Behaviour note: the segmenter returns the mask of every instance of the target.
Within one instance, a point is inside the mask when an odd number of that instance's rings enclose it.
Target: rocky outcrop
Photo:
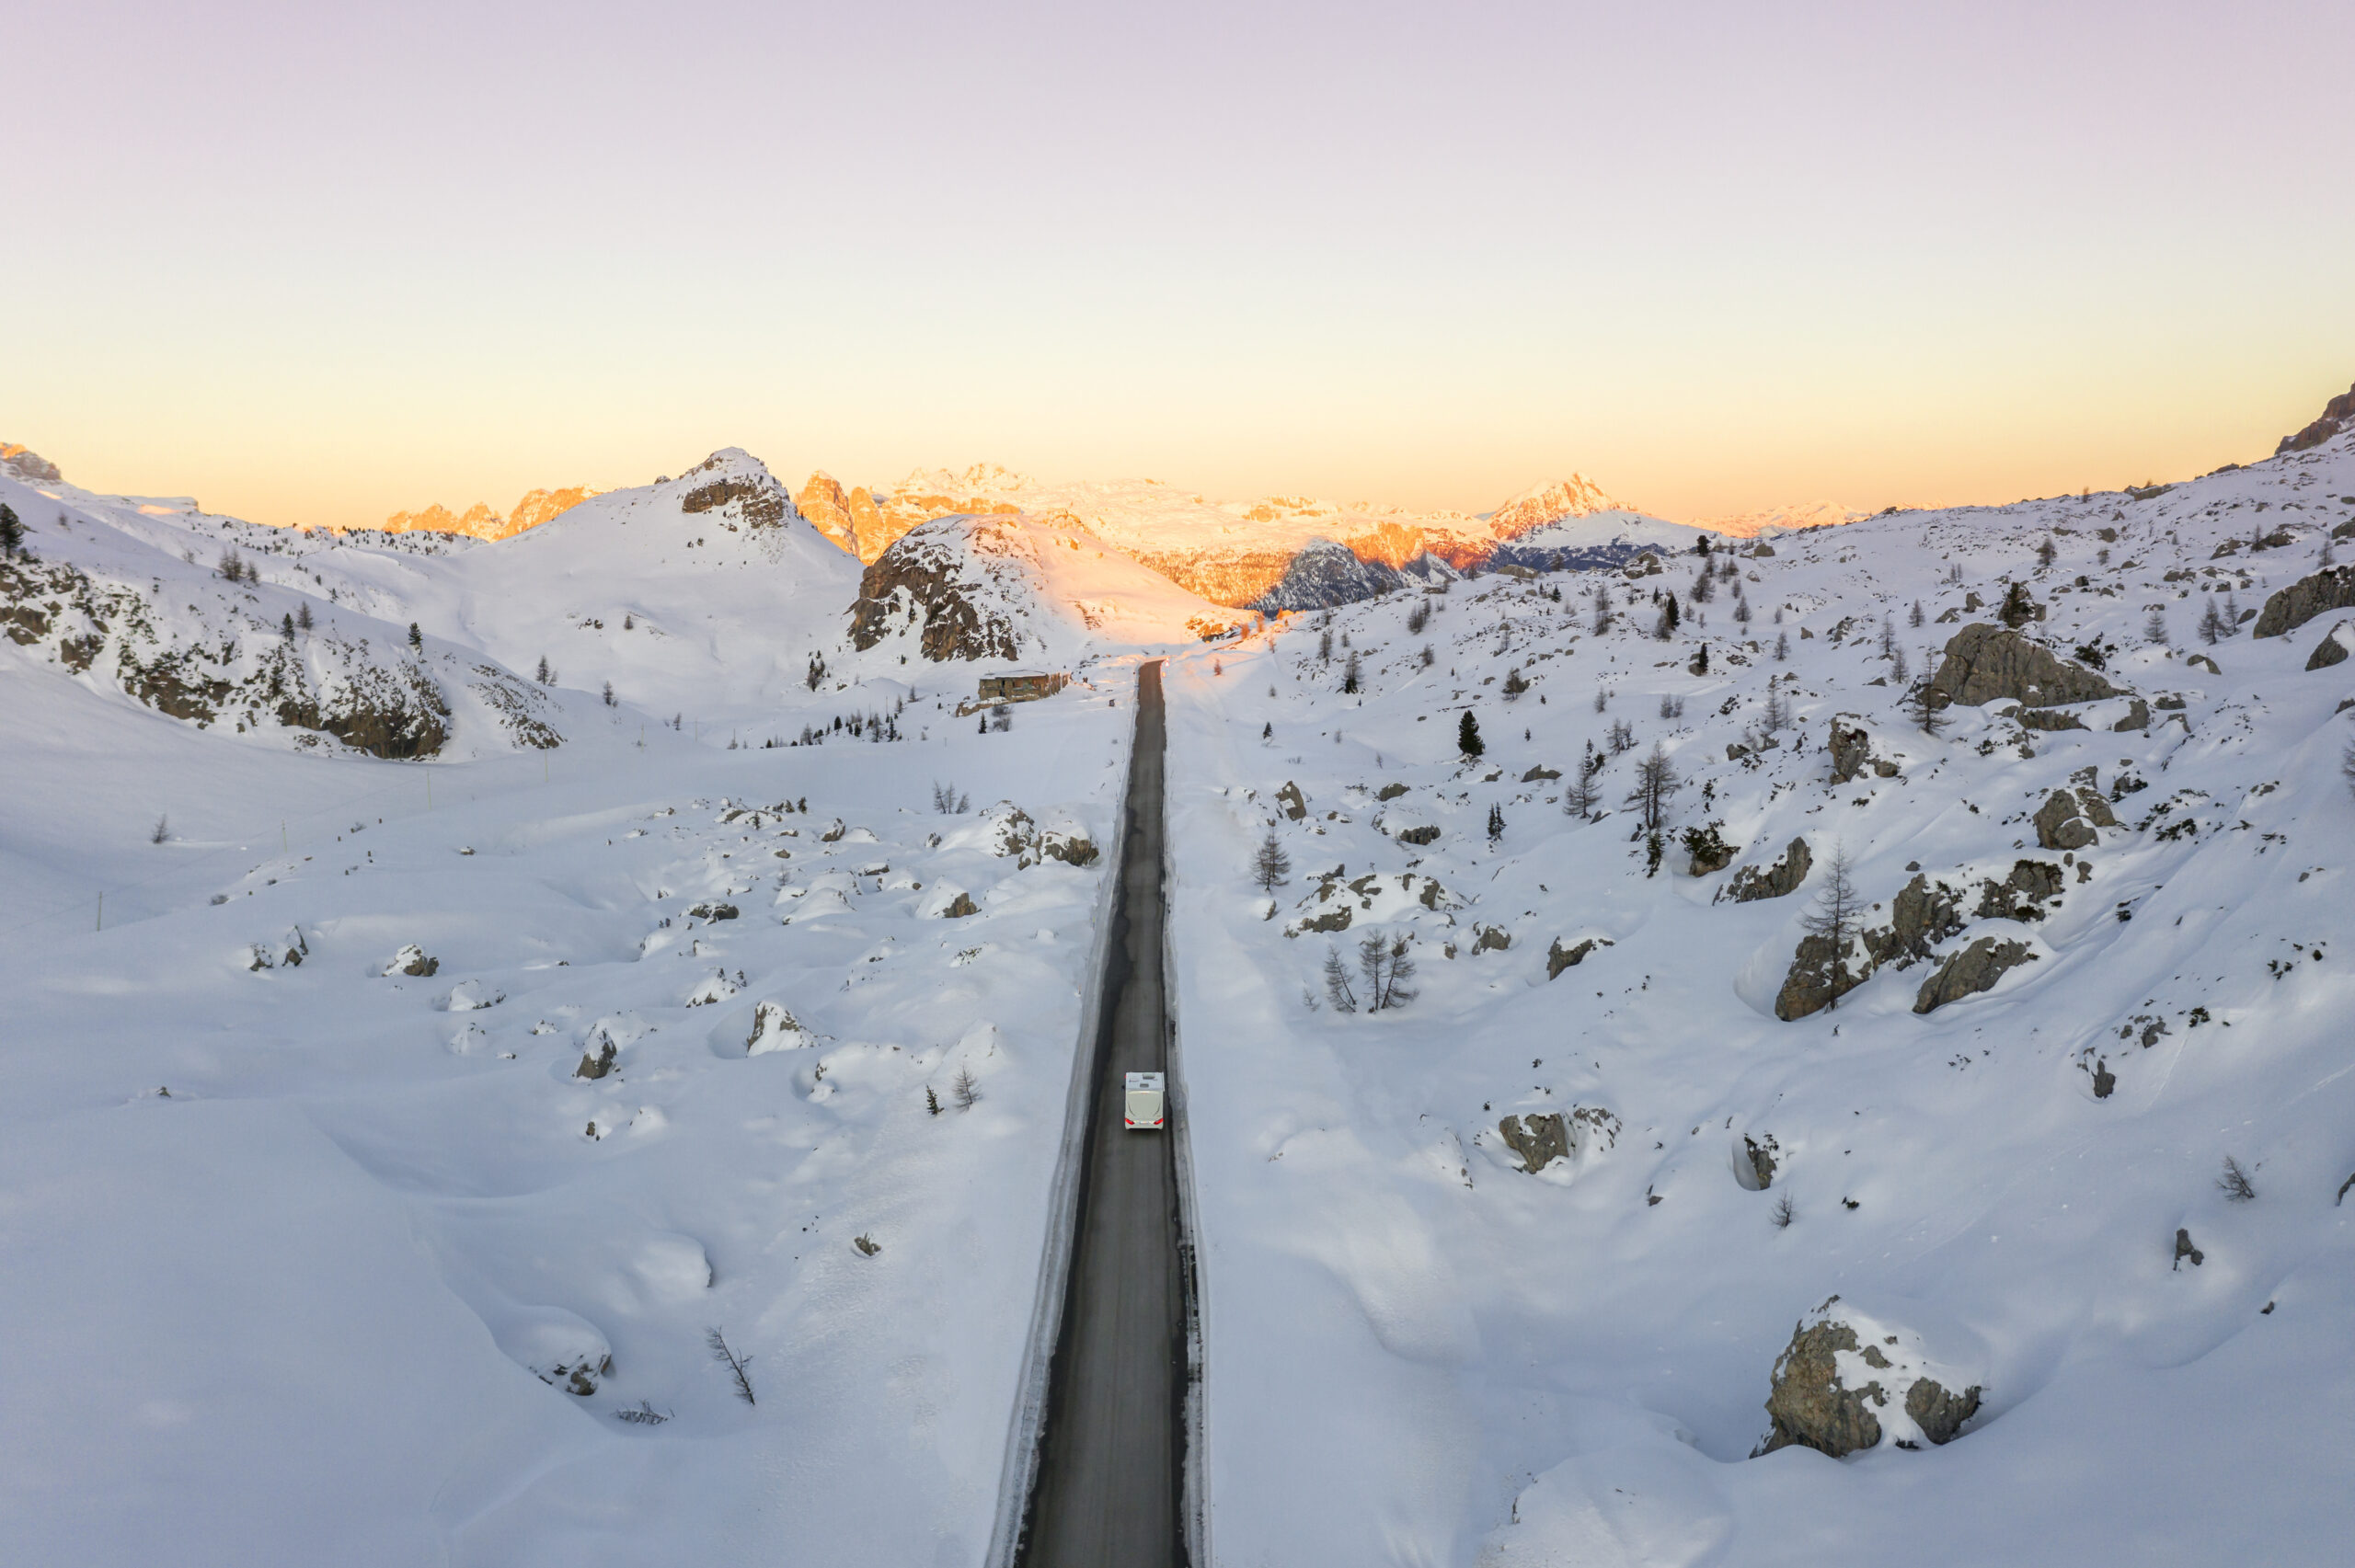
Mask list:
[[[1074,866],[1086,866],[1098,859],[1098,849],[1085,833],[1074,829],[1054,829],[1040,834],[1038,846],[1041,860],[1051,858]]]
[[[1476,927],[1476,935],[1471,950],[1474,956],[1483,952],[1508,950],[1511,944],[1511,933],[1499,926],[1483,924]]]
[[[1894,777],[1900,771],[1895,763],[1870,756],[1870,734],[1862,726],[1848,724],[1842,716],[1832,719],[1829,746],[1832,760],[1832,782],[1835,786],[1847,783],[1869,771],[1877,777]]]
[[[1313,540],[1290,557],[1281,580],[1245,608],[1264,612],[1313,609],[1359,601],[1396,590],[1405,581],[1397,568],[1382,562],[1362,559],[1348,545],[1330,540]]]
[[[1933,883],[1925,874],[1916,874],[1893,899],[1891,924],[1866,932],[1862,941],[1877,965],[1887,964],[1902,969],[1913,961],[1930,957],[1935,944],[1960,931],[1959,892],[1942,882]]]
[[[572,486],[557,489],[532,489],[502,516],[479,501],[458,515],[436,502],[419,510],[396,512],[388,516],[379,532],[393,533],[415,532],[463,535],[488,542],[505,539],[548,521],[603,492],[589,486]]]
[[[1725,841],[1719,830],[1720,823],[1711,822],[1700,828],[1688,830],[1683,838],[1689,859],[1688,874],[1695,877],[1709,876],[1725,868],[1740,852],[1740,847]]]
[[[1436,841],[1442,830],[1435,825],[1423,824],[1401,829],[1395,835],[1398,842],[1419,847],[1425,846]]]
[[[1741,1157],[1746,1164],[1751,1180],[1742,1185],[1750,1190],[1766,1190],[1771,1188],[1777,1167],[1778,1145],[1771,1135],[1766,1136],[1763,1144],[1746,1134],[1742,1138],[1743,1148]]]
[[[867,565],[862,573],[859,596],[852,607],[851,640],[862,651],[904,627],[918,627],[922,656],[932,660],[1015,659],[1020,656],[1020,636],[1012,618],[983,588],[965,518],[950,518],[925,524],[906,534]]]
[[[1993,937],[1982,937],[1947,957],[1921,986],[1913,1012],[1924,1014],[1950,1002],[1992,989],[2005,972],[2038,956],[2028,944],[2015,940],[1999,941]]]
[[[27,483],[39,484],[62,484],[62,475],[57,466],[20,444],[0,442],[0,470]]]
[[[603,1042],[602,1048],[592,1054],[585,1051],[573,1076],[586,1080],[602,1080],[613,1070],[617,1056],[617,1046],[608,1037]]]
[[[2047,911],[2043,906],[2061,898],[2064,887],[2062,869],[2058,864],[2023,859],[2016,863],[2006,881],[1982,880],[1982,897],[1973,915],[1981,919],[2007,919],[2025,922],[2042,920]]]
[[[755,1003],[752,1028],[746,1041],[746,1055],[751,1056],[781,1050],[805,1047],[815,1043],[815,1038],[782,1003],[765,1000]]]
[[[1500,1138],[1521,1159],[1523,1171],[1534,1174],[1557,1159],[1568,1159],[1571,1151],[1566,1119],[1562,1114],[1534,1114],[1526,1116],[1508,1116],[1498,1124]]]
[[[726,509],[729,516],[753,531],[776,526],[798,515],[787,490],[766,469],[738,449],[724,449],[680,476],[680,484],[697,480],[679,502],[682,511],[690,515]]]
[[[401,975],[422,978],[438,973],[438,959],[429,956],[416,944],[403,945],[382,971],[384,976]]]
[[[2092,824],[2086,820],[2079,797],[2069,790],[2053,790],[2033,818],[2039,846],[2048,850],[2076,851],[2096,843],[2097,835]]]
[[[2077,664],[2063,659],[2017,632],[1982,623],[1964,626],[1948,643],[1931,684],[1934,704],[1974,706],[2003,698],[2017,701],[2027,707],[2040,708],[2093,701],[2124,694],[2103,677]]]
[[[2343,565],[2315,573],[2270,594],[2252,627],[2254,637],[2263,638],[2282,635],[2329,611],[2355,608],[2355,565]]]
[[[1566,1113],[1537,1113],[1505,1116],[1499,1124],[1499,1136],[1521,1159],[1522,1171],[1535,1175],[1559,1158],[1574,1161],[1591,1150],[1605,1150],[1614,1146],[1622,1125],[1619,1117],[1602,1107],[1577,1105]]]
[[[1798,1326],[1773,1368],[1766,1408],[1774,1426],[1760,1454],[1795,1446],[1810,1448],[1836,1459],[1879,1446],[1888,1437],[1907,1449],[1951,1442],[1979,1408],[1982,1387],[1933,1360],[1921,1335],[1841,1306],[1835,1296]]]
[[[1563,970],[1580,964],[1588,956],[1600,947],[1614,945],[1607,938],[1588,938],[1566,948],[1557,937],[1549,946],[1546,967],[1548,981],[1557,978]]]
[[[2315,647],[2304,666],[2307,672],[2333,667],[2343,662],[2349,658],[2350,647],[2355,647],[2355,623],[2340,621]]]
[[[860,543],[851,494],[824,471],[816,471],[793,499],[795,509],[824,536],[850,555],[860,555]],[[872,499],[863,488],[856,494],[866,500],[867,510],[872,511]]]
[[[1747,901],[1787,896],[1803,884],[1811,867],[1811,853],[1804,837],[1794,837],[1778,860],[1763,869],[1752,864],[1738,869],[1729,887],[1727,895],[1736,901]]]
[[[2283,438],[2277,447],[2276,456],[2304,451],[2319,445],[2355,424],[2355,386],[2347,393],[2335,396],[2328,401],[2321,416],[2294,434]]]
[[[1306,813],[1306,805],[1304,797],[1295,783],[1289,781],[1276,794],[1277,804],[1285,817],[1295,821],[1303,819]]]
[[[1832,1006],[1838,999],[1868,979],[1873,967],[1867,953],[1851,967],[1857,943],[1838,944],[1827,934],[1809,933],[1798,943],[1793,964],[1775,1001],[1775,1016],[1784,1022],[1796,1021]]]

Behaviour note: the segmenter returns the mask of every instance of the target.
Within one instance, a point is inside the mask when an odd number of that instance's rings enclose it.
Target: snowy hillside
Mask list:
[[[2355,1517],[2349,1495],[2355,1147],[2349,754],[2355,710],[2355,568],[2325,566],[2355,534],[2355,433],[2256,466],[2152,491],[1886,518],[1670,563],[1657,578],[1601,571],[1389,598],[1172,666],[1169,803],[1178,883],[1171,925],[1205,1294],[1210,1528],[1220,1562],[1437,1563],[2338,1562]],[[1270,898],[1250,875],[1268,834],[1289,871]],[[1476,761],[1458,750],[1467,714],[1486,746]]]
[[[10,789],[0,793],[7,1108],[0,1116],[0,1329],[10,1346],[0,1500],[15,1558],[52,1563],[977,1562],[992,1528],[1073,1073],[1127,753],[1128,683],[1071,689],[978,736],[933,696],[863,723],[875,689],[789,686],[764,722],[824,744],[733,750],[716,723],[575,722],[560,750],[393,763],[322,747],[295,752],[92,694],[13,643],[0,646]],[[745,1399],[707,1340],[713,1330],[748,1364]]]
[[[852,618],[851,641],[859,651],[900,658],[1077,664],[1111,649],[1192,644],[1221,634],[1246,617],[1184,590],[1068,519],[990,514],[940,518],[904,534],[864,570]]]

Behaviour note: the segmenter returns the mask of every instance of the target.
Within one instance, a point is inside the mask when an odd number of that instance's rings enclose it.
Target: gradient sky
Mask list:
[[[637,484],[736,443],[795,483],[819,465],[855,484],[987,458],[1052,479],[1148,474],[1220,497],[1289,492],[1484,511],[1511,490],[1577,469],[1627,501],[1678,518],[1826,498],[1861,506],[2014,499],[2255,460],[2355,379],[2355,200],[2344,167],[2355,5],[2237,4],[1183,5],[178,5],[35,2],[8,8],[1,54],[0,438],[30,444],[93,489],[178,494],[265,522],[362,524],[432,501],[504,507],[532,486]]]

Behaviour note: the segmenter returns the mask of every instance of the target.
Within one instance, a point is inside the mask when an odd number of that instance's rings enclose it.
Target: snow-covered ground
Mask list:
[[[2338,1196],[2355,1166],[2355,1020],[2351,663],[2305,670],[2339,611],[2275,638],[2194,636],[2210,601],[2250,613],[2355,532],[2355,452],[2348,440],[2136,500],[2120,495],[1867,521],[1735,555],[1748,624],[1725,578],[1695,604],[1691,555],[1649,578],[1595,572],[1390,597],[1169,669],[1176,998],[1202,1237],[1211,1533],[1223,1563],[2342,1562],[2354,1520],[2354,1239]],[[1980,1410],[1952,1443],[1833,1458],[1801,1447],[1763,1455],[1771,1373],[1799,1320],[1837,1297],[1833,1313],[1913,1336],[1908,1345],[1982,1390]],[[2025,628],[2065,657],[2084,645],[2152,709],[2147,730],[2024,730],[2001,702],[1948,708],[1938,736],[1914,725],[1881,629],[1917,681],[1963,625],[1993,619],[2008,577],[2049,610]],[[1959,896],[1930,959],[1886,966],[1831,1010],[1782,1023],[1775,1001],[1839,851],[1876,927],[1917,871]],[[1915,1013],[1924,978],[1982,936],[2033,953],[1987,991]],[[2091,784],[2118,820],[2075,852],[2041,849],[2032,817],[2054,791]],[[1656,876],[1628,793],[1654,742],[1679,776]],[[1375,1013],[1357,947],[1370,931],[1407,944],[1413,1000]],[[1812,847],[1812,874],[1789,896],[1734,902],[1728,885],[1798,838]],[[1499,1123],[1560,1113],[1569,1153],[1528,1174]],[[2022,860],[2050,866],[2057,895],[2014,919],[1982,911]],[[1881,763],[1834,787],[1826,742],[1840,714]],[[1712,823],[1739,853],[1727,869],[1695,878],[1678,833]],[[1603,753],[1597,821],[1564,810],[1590,742]],[[1292,867],[1272,901],[1251,883],[1253,853],[1271,828]],[[1327,1000],[1327,955],[1340,956],[1360,1011]],[[1677,636],[1656,641],[1659,588],[1683,601]],[[2219,1190],[2228,1154],[2250,1175],[2253,1201]],[[1488,748],[1476,764],[1457,753],[1466,709]],[[2097,727],[2129,715],[2116,699],[2083,710]],[[1594,632],[1598,585],[1618,621]],[[1353,650],[1365,690],[1341,691]]]
[[[867,576],[738,451],[500,541],[264,531],[171,498],[97,497],[48,475],[0,475],[33,555],[0,560],[0,1513],[14,1556],[35,1562],[981,1562],[998,1506],[1128,754],[1133,660],[1167,649],[1173,977],[1205,1311],[1208,1523],[1219,1563],[2336,1562],[2349,1536],[2355,1148],[2349,786],[2355,602],[2260,640],[2257,611],[2355,539],[2355,433],[2161,491],[1877,518],[1717,553],[1702,598],[1692,529],[1604,509],[1520,536],[1663,551],[1630,568],[1453,580],[1206,647],[1211,611],[1070,513],[932,524],[932,559]],[[1954,704],[1926,733],[1906,697],[2016,581],[2032,600],[2023,633],[2118,689],[2031,728],[2006,700]],[[1762,1445],[1777,1356],[1816,1322],[1863,1333],[1839,1376],[1888,1381],[1879,1443],[1844,1459]],[[1835,1007],[1782,1022],[1795,955],[1843,858],[1877,959]],[[931,631],[992,625],[1074,683],[994,723],[959,706],[991,660],[933,662]],[[1981,1401],[1950,1443],[1902,1397],[1927,1378]],[[1672,771],[1657,866],[1628,792],[1652,755]],[[1418,967],[1384,1010],[1356,964],[1370,932]],[[1240,523],[1296,543],[1326,526],[1305,500]],[[1270,829],[1292,866],[1271,899],[1249,875]],[[1751,891],[1798,841],[1810,864],[1782,897]],[[706,1337],[751,1356],[747,1403]],[[1694,876],[1684,830],[1733,853]],[[1591,742],[1597,806],[1568,812]],[[1970,990],[1969,953],[2014,962]]]
[[[438,554],[250,532],[242,523],[7,483],[42,569],[71,567],[120,601],[83,669],[60,662],[61,621],[0,643],[6,789],[0,789],[1,1065],[9,1091],[0,1115],[0,1506],[11,1562],[68,1563],[979,1562],[993,1529],[1100,916],[1131,735],[1130,661],[1107,659],[997,729],[955,711],[974,673],[854,653],[840,638],[857,573],[774,522],[776,546],[642,490],[604,498],[518,539]],[[254,642],[303,658],[336,626],[357,647],[364,625],[384,660],[453,692],[473,670],[553,655],[559,686],[500,672],[562,739],[527,746],[462,709],[434,761],[383,761],[301,727],[176,717],[134,696],[116,656],[170,647],[205,681],[251,674]],[[710,624],[672,562],[735,545],[701,591],[727,623]],[[749,1362],[750,1403],[706,1343],[714,1328]],[[214,566],[223,541],[241,543],[259,582],[224,581]],[[307,605],[320,629],[280,638],[275,623]],[[812,683],[805,647],[832,660]]]

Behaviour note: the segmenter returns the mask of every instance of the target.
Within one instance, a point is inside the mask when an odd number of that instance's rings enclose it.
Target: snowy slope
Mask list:
[[[2211,601],[2248,617],[2355,535],[2355,436],[2156,493],[1882,518],[1779,541],[1694,603],[1693,555],[1654,578],[1600,571],[1353,606],[1334,613],[1329,663],[1313,624],[1172,665],[1169,783],[1183,1087],[1202,1231],[1211,1527],[1220,1562],[1383,1563],[2338,1562],[2349,1531],[2355,1250],[2338,1195],[2355,1169],[2350,789],[2355,661],[2305,668],[2349,608],[2258,641],[2246,619],[2211,646],[2194,635]],[[1829,1309],[1904,1340],[1888,1373],[1851,1356],[1850,1389],[1927,1363],[1982,1402],[1952,1443],[1831,1458],[1800,1446],[1759,1457],[1773,1373],[1800,1319]],[[2063,709],[2089,728],[2030,729],[1993,700],[1924,735],[1901,702],[1959,632],[1992,619],[2008,577],[2046,608],[2025,630],[2067,660],[2085,648],[2149,712],[2138,731],[2126,698]],[[1956,889],[1952,920],[1920,933],[1928,958],[1896,953],[1832,1008],[1783,1023],[1775,1001],[1840,852],[1875,929],[1915,876]],[[2033,954],[1982,990],[1917,1013],[1925,979],[1983,938]],[[1356,945],[1370,931],[1408,944],[1413,1001],[1373,1013]],[[1654,742],[1677,774],[1658,874],[1627,796]],[[2035,814],[2082,784],[2117,818],[2072,850],[2041,848]],[[1773,866],[1795,838],[1812,847],[1812,871],[1788,896],[1735,901],[1736,876]],[[1250,885],[1253,850],[1272,829],[1292,869],[1273,900]],[[1713,825],[1738,854],[1697,878],[1678,834]],[[1603,754],[1597,821],[1564,810],[1590,742]],[[1361,1010],[1338,1012],[1322,969],[1338,956]],[[1850,733],[1855,778],[1832,784],[1833,721]],[[1685,611],[1670,643],[1653,637],[1663,586]],[[2219,1190],[2228,1154],[2252,1177],[2252,1202]],[[1468,710],[1488,752],[1467,765],[1455,742]],[[1530,1138],[1557,1114],[1563,1155]],[[1352,651],[1365,689],[1340,692]],[[1615,624],[1594,631],[1598,586]]]
[[[1024,706],[1008,732],[974,736],[934,698],[903,706],[860,686],[789,691],[771,721],[827,729],[826,745],[727,750],[715,727],[589,724],[555,751],[420,763],[268,749],[84,692],[2,648],[12,789],[0,793],[7,1106],[0,1115],[0,1332],[10,1345],[0,1498],[14,1556],[27,1562],[228,1563],[977,1562],[993,1527],[1106,864],[1079,841],[1112,835],[1131,715],[1125,681]],[[758,1403],[741,1402],[704,1342],[714,1326],[744,1356]],[[88,897],[50,912],[27,893],[104,880],[103,931]],[[902,739],[830,725],[879,704]],[[935,812],[936,780],[973,808]],[[160,800],[174,837],[146,841]]]
[[[951,516],[923,524],[902,537],[864,570],[852,616],[851,645],[872,659],[971,660],[1068,666],[1122,648],[1190,645],[1222,633],[1245,617],[1178,587],[1065,517],[989,514]]]

